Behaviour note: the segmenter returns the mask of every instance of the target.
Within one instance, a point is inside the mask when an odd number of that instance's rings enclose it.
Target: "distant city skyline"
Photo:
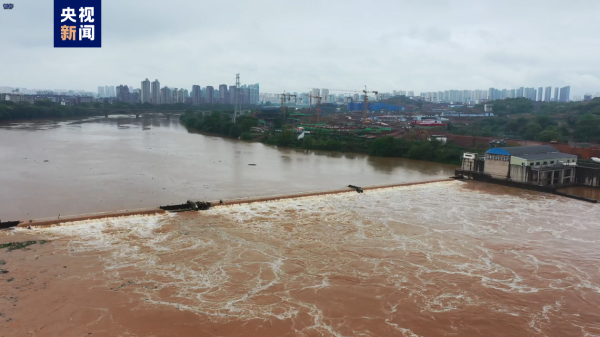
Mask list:
[[[0,61],[9,67],[2,68],[1,85],[30,88],[74,88],[96,93],[97,86],[127,84],[137,88],[146,77],[189,90],[196,84],[211,84],[216,90],[221,83],[233,84],[236,73],[241,73],[245,83],[261,83],[261,90],[268,92],[301,92],[311,88],[343,88],[359,90],[365,87],[382,92],[411,89],[414,93],[452,89],[515,88],[534,85],[571,86],[570,95],[600,92],[600,65],[597,61],[598,37],[594,29],[600,2],[580,0],[574,2],[549,0],[542,7],[539,3],[508,0],[499,2],[455,0],[349,2],[334,0],[318,3],[318,10],[309,2],[265,0],[258,5],[252,2],[199,2],[175,0],[168,5],[179,10],[176,17],[166,14],[165,7],[138,0],[103,3],[102,48],[88,49],[52,48],[52,37],[46,29],[52,25],[53,2],[35,0],[2,15],[0,30],[11,32],[0,37]],[[372,10],[372,19],[358,20],[367,12]],[[201,23],[196,19],[203,12]]]
[[[116,97],[115,90],[115,85],[110,86],[97,86],[97,90],[69,89],[52,89],[42,88],[28,89],[24,87],[12,86],[0,86],[0,93],[9,93],[13,90],[19,89],[20,93],[34,94],[38,91],[73,92],[90,94],[93,93],[97,97]],[[545,101],[555,101],[555,97],[560,95],[560,86],[549,86],[547,87],[529,88],[525,87],[521,87],[513,89],[501,89],[506,91],[515,90],[517,96],[511,97],[529,97],[534,92],[537,97],[532,100]],[[422,96],[423,93],[433,92],[456,91],[488,91],[497,87],[492,87],[489,89],[449,89],[430,91],[403,90],[393,89],[389,91],[383,91],[379,90],[380,93],[401,94],[407,96]],[[591,95],[598,98],[600,91],[600,87],[593,90],[584,91],[573,96],[570,85],[566,85],[569,89],[567,97],[582,97],[586,95]],[[297,90],[297,91],[281,89],[270,91],[274,93],[291,92],[304,92],[316,94],[310,90]],[[346,90],[333,90],[333,95],[343,91],[348,92],[361,92],[362,88],[355,88]],[[149,97],[148,102],[152,101],[154,97],[150,86],[155,85],[155,82],[149,82],[148,93]],[[215,92],[219,92],[220,89],[225,88],[229,91],[226,84],[221,84],[217,86],[212,86]],[[531,91],[525,92],[519,96],[519,89],[527,89]],[[546,90],[555,88],[555,93],[553,96],[551,91]],[[139,90],[143,91],[143,83],[140,83]],[[129,89],[132,93],[134,87],[129,85]],[[543,95],[539,98],[540,92],[542,88]],[[193,85],[187,90],[192,91]],[[551,95],[551,100],[548,99],[547,95]],[[509,98],[512,96],[508,95],[504,98]],[[331,90],[333,89],[324,88],[326,90]],[[158,84],[160,88],[160,82]]]
[[[578,101],[600,97],[600,91],[594,92],[586,92],[580,95],[570,95],[571,86],[559,87],[546,86],[548,87],[521,87],[513,89],[498,89],[494,88],[471,90],[452,90],[434,91],[417,93],[413,90],[395,90],[379,93],[380,98],[388,98],[393,96],[402,95],[409,97],[418,97],[437,102],[475,102],[481,100],[491,100],[509,98],[524,97],[536,101],[552,102],[557,101]],[[234,104],[234,100],[236,87],[220,84],[216,90],[214,86],[207,86],[193,85],[190,89],[171,86],[161,87],[158,79],[152,82],[146,79],[140,82],[140,88],[135,89],[131,86],[126,86],[127,92],[125,101],[132,103],[137,103],[135,93],[139,93],[139,101],[155,104],[164,104],[177,102],[197,104],[206,103],[221,103]],[[98,98],[118,97],[118,89],[123,93],[125,88],[119,89],[114,86],[98,86],[96,92],[66,89],[30,89],[6,86],[0,86],[0,93],[10,93],[18,89],[20,94],[46,94],[53,91],[57,94],[77,96],[92,96]],[[361,99],[362,94],[359,90],[342,93],[342,90],[323,88],[317,88],[293,93],[300,95],[295,99],[303,103],[310,102],[309,94],[315,96],[322,96],[321,103],[332,103],[345,101],[341,97],[348,98],[349,93],[354,100]],[[243,102],[254,104],[267,101],[278,102],[277,93],[261,93],[258,84],[243,85],[242,88],[252,88],[251,92],[246,93],[247,98]]]

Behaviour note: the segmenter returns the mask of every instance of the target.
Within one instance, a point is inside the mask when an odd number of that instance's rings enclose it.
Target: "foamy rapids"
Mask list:
[[[134,217],[73,223],[34,231],[51,239],[69,239],[68,250],[73,254],[97,254],[105,265],[104,273],[90,277],[106,280],[107,286],[125,278],[146,305],[178,307],[218,321],[289,320],[294,335],[351,336],[417,336],[470,334],[497,335],[502,326],[523,336],[600,336],[600,206],[550,195],[488,187],[472,188],[473,183],[443,182],[367,191],[363,194],[350,193],[220,207],[201,212],[197,216],[169,215]]]

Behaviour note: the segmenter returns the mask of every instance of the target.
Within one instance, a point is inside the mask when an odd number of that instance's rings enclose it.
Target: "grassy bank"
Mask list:
[[[188,112],[180,117],[180,121],[188,128],[215,133],[236,138],[247,139],[256,139],[266,144],[284,147],[317,150],[363,153],[375,156],[386,157],[400,157],[421,160],[452,164],[459,164],[464,149],[451,142],[444,144],[438,141],[428,141],[408,140],[389,137],[384,137],[372,140],[353,136],[330,134],[326,134],[317,132],[306,136],[302,139],[297,139],[298,135],[292,128],[284,128],[278,132],[272,130],[263,134],[253,134],[249,132],[250,128],[257,125],[258,121],[254,118],[245,116],[233,123],[228,115],[215,112],[210,115],[204,115],[193,112]]]

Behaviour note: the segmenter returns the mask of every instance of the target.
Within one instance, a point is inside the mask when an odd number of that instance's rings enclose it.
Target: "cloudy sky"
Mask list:
[[[599,28],[600,0],[493,1],[453,0],[397,0],[379,1],[327,0],[316,1],[268,0],[191,1],[175,0],[102,0],[102,49],[53,49],[53,0],[11,0],[15,6],[13,10],[0,10],[0,86],[58,89],[81,89],[96,91],[97,86],[125,84],[138,87],[144,78],[159,79],[162,85],[190,88],[193,84],[205,85],[235,84],[235,73],[241,73],[242,83],[260,83],[262,92],[305,91],[309,88],[360,89],[366,84],[370,90],[388,91],[397,90],[432,91],[452,89],[473,89],[560,86],[571,85],[571,95],[600,92],[600,47]]]

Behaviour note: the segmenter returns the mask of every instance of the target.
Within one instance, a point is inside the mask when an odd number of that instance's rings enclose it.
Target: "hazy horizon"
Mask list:
[[[593,1],[527,3],[510,0],[496,3],[442,0],[389,2],[330,1],[323,3],[314,1],[294,2],[260,1],[248,2],[144,1],[132,0],[125,3],[109,0],[102,1],[102,48],[53,48],[53,1],[32,0],[27,2],[16,2],[14,9],[0,11],[0,30],[10,33],[0,36],[1,60],[5,66],[0,77],[0,86],[24,87],[30,89],[76,89],[96,92],[98,86],[124,84],[138,88],[144,79],[159,80],[164,85],[191,89],[192,85],[234,85],[236,73],[241,73],[241,84],[261,83],[261,92],[308,91],[311,87],[358,90],[364,87],[382,92],[401,90],[419,92],[444,90],[511,89],[521,87],[571,86],[571,96],[600,92],[600,67],[597,61],[597,37],[593,27],[600,3]]]

